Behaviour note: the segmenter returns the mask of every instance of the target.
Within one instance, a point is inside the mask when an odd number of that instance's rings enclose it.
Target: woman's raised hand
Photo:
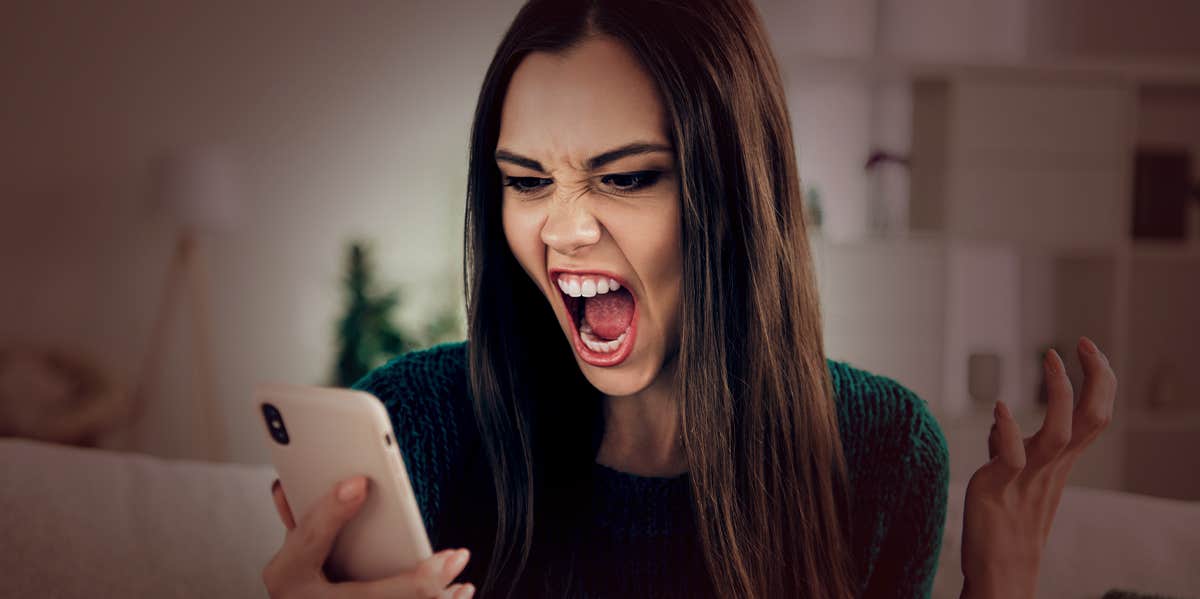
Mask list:
[[[973,474],[967,486],[963,518],[962,567],[964,578],[963,598],[1033,598],[1036,588],[1040,558],[1070,469],[1083,451],[1111,422],[1118,382],[1107,358],[1090,339],[1082,337],[1077,348],[1085,376],[1079,402],[1073,405],[1073,389],[1060,357],[1053,349],[1047,352],[1044,363],[1048,404],[1043,424],[1035,435],[1023,439],[1017,423],[1003,402],[998,402],[988,443],[990,460]]]
[[[467,549],[442,550],[422,562],[414,569],[391,577],[367,582],[332,582],[326,576],[323,567],[338,533],[363,505],[367,488],[365,476],[355,476],[340,482],[296,522],[279,481],[275,480],[271,488],[276,508],[287,530],[283,545],[263,570],[262,577],[269,594],[274,599],[317,598],[333,597],[340,598],[439,599],[469,599],[474,593],[474,586],[467,582],[447,586],[464,568],[469,558]]]

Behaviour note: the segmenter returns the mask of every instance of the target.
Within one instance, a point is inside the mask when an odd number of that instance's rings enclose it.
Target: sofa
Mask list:
[[[259,575],[285,533],[275,513],[268,489],[275,473],[271,467],[163,459],[140,454],[71,447],[18,439],[0,439],[0,543],[0,597],[266,597]],[[1173,597],[1200,597],[1200,502],[1184,502],[1116,492],[1067,487],[1043,561],[1038,597],[1096,599],[1114,588]],[[964,484],[952,482],[943,548],[933,598],[956,599],[961,583],[959,557]]]

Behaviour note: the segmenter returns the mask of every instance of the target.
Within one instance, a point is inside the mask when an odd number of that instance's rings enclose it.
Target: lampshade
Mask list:
[[[196,232],[216,232],[234,229],[241,223],[245,213],[243,172],[234,152],[229,147],[212,145],[182,148],[163,154],[156,165],[159,201],[180,227]]]

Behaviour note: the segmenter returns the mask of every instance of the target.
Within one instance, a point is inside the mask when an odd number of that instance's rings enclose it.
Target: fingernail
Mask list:
[[[1059,358],[1057,352],[1052,348],[1047,351],[1044,361],[1044,364],[1047,374],[1057,374],[1060,370],[1061,358]]]
[[[454,570],[460,569],[466,562],[468,557],[468,553],[466,549],[459,549],[452,553],[446,560],[444,571],[448,572]]]
[[[364,490],[365,484],[365,480],[359,476],[344,482],[339,487],[337,495],[339,499],[344,502],[350,502],[360,497]]]
[[[463,599],[469,599],[473,596],[475,592],[475,586],[471,583],[467,583],[463,591],[460,591],[460,595],[462,595]]]
[[[1009,418],[1011,415],[1008,409],[1006,404],[1001,400],[997,400],[995,411],[996,409],[997,419],[1001,417],[1005,418]]]
[[[1081,351],[1087,354],[1095,354],[1099,352],[1098,348],[1089,338],[1085,337],[1080,337],[1079,347]]]

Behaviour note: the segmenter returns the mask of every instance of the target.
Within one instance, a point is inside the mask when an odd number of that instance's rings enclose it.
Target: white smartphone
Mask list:
[[[410,570],[433,553],[396,441],[392,438],[392,425],[383,404],[373,394],[355,390],[271,383],[256,386],[254,399],[266,427],[272,460],[294,517],[298,520],[323,496],[333,490],[335,483],[359,473],[368,477],[368,494],[363,506],[338,535],[325,568],[339,580],[374,580]]]

